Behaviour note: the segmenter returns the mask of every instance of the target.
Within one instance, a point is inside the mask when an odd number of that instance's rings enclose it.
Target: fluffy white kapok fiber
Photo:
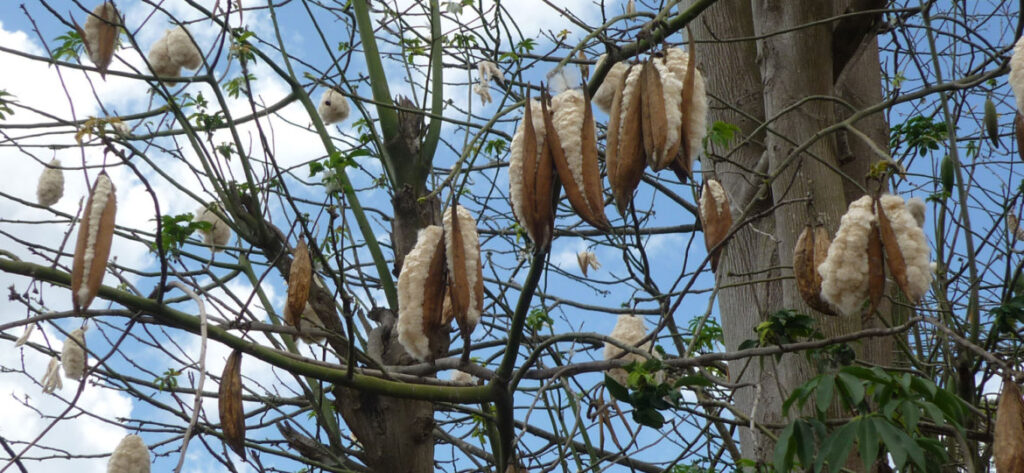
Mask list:
[[[526,226],[522,219],[525,211],[522,190],[524,182],[523,171],[523,131],[525,125],[522,121],[515,131],[510,147],[509,166],[510,196],[514,213],[520,224],[525,228]],[[539,101],[533,98],[531,105],[532,121],[536,136],[538,155],[543,148],[545,140],[545,130],[542,109]]]
[[[620,314],[616,324],[609,336],[627,346],[634,346],[647,334],[644,319],[640,316],[628,314]],[[638,353],[628,353],[620,357],[624,350],[606,341],[604,349],[604,360],[622,359],[629,362],[636,361],[643,361],[647,359]],[[619,367],[608,371],[608,375],[623,385],[627,384],[628,373]],[[648,341],[637,348],[642,351],[650,351],[652,342]]]
[[[420,361],[426,361],[430,355],[429,340],[424,331],[424,315],[423,311],[424,295],[423,290],[426,279],[430,277],[429,268],[437,246],[442,237],[442,226],[431,225],[420,230],[415,247],[406,256],[398,281],[399,314],[397,325],[399,341],[409,354]]]
[[[916,302],[928,291],[932,278],[933,272],[930,268],[930,249],[923,231],[905,205],[903,198],[895,195],[887,194],[880,198],[881,205],[894,231],[900,251],[906,264],[906,271],[908,287],[906,295],[910,301]]]
[[[82,378],[86,365],[85,341],[83,328],[79,328],[71,332],[63,344],[61,360],[65,376],[70,379],[78,380]]]
[[[569,89],[555,96],[552,100],[553,117],[552,122],[560,141],[571,174],[577,188],[581,190],[582,197],[588,204],[592,205],[587,198],[587,194],[584,190],[583,163],[582,130],[585,111],[585,104],[582,91],[578,89]],[[585,133],[595,133],[592,129]]]
[[[470,327],[474,327],[479,320],[480,315],[478,295],[475,290],[481,266],[481,259],[477,224],[468,210],[462,206],[458,204],[458,223],[464,250],[465,268],[458,268],[454,267],[453,230],[451,208],[446,211],[443,217],[443,222],[446,252],[446,263],[450,272],[457,271],[465,271],[467,284],[469,288],[469,302],[466,319]]]
[[[98,65],[104,60],[100,54],[101,46],[100,42],[102,34],[102,30],[109,26],[104,20],[112,22],[117,22],[117,11],[112,2],[103,2],[95,8],[87,18],[82,28],[84,35],[83,41],[88,42],[87,52],[92,63]]]
[[[702,140],[706,133],[706,125],[708,106],[704,79],[700,71],[695,69],[693,99],[688,110],[687,116],[682,118],[685,120],[683,132],[690,151],[690,156],[686,157],[690,160],[692,170],[692,162],[702,148]],[[680,82],[684,82],[689,59],[689,55],[681,48],[672,48],[666,51],[666,64]]]
[[[864,196],[850,204],[847,212],[842,218],[835,238],[829,248],[827,258],[817,269],[822,279],[822,287],[821,296],[839,309],[841,313],[848,315],[858,314],[868,293],[869,286],[867,252],[868,240],[871,235],[871,226],[875,219],[871,196]]]
[[[1010,62],[1010,66],[1009,83],[1015,95],[1018,113],[1024,113],[1024,35],[1016,42]]]
[[[616,88],[621,87],[622,83],[623,77],[627,70],[627,65],[623,62],[616,62],[609,70],[597,91],[592,98],[592,103],[597,106],[600,110],[607,114],[611,109],[612,104]],[[595,68],[600,68],[602,64],[606,59],[606,55],[601,55],[596,64]]]
[[[62,171],[60,168],[61,163],[58,159],[54,158],[43,171],[39,179],[37,187],[37,200],[39,204],[48,207],[58,202],[62,196],[64,191],[64,179]]]
[[[107,469],[107,473],[150,473],[150,453],[144,441],[138,435],[129,435],[123,438],[115,449],[108,462]]]
[[[88,228],[87,241],[83,258],[83,267],[86,275],[91,271],[100,229],[100,225],[105,208],[111,199],[115,198],[115,189],[107,173],[102,173],[97,176],[91,199],[91,207],[85,211],[90,215]],[[83,284],[79,290],[77,295],[79,302],[82,306],[87,306],[87,302],[91,299],[88,284]]]
[[[148,57],[150,63],[156,75],[162,77],[178,77],[182,67],[193,70],[198,68],[202,63],[202,55],[184,28],[179,26],[165,31],[164,36],[152,45]]]
[[[318,107],[318,113],[325,124],[331,124],[343,121],[349,116],[350,110],[346,97],[332,88],[328,88],[324,93]]]
[[[232,235],[230,227],[213,211],[205,207],[198,210],[196,220],[198,221],[211,223],[212,227],[209,231],[201,231],[204,237],[204,243],[211,246],[213,252],[220,251],[220,247],[224,246],[228,244]]]

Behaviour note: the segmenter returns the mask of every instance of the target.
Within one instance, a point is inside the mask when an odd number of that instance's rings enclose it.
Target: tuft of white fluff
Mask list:
[[[824,299],[837,307],[841,313],[848,315],[857,315],[867,295],[869,290],[867,252],[868,240],[871,235],[871,226],[875,219],[872,197],[866,195],[851,203],[846,214],[842,217],[839,229],[829,248],[826,260],[816,269],[822,278],[822,287],[821,294]]]
[[[466,319],[470,327],[475,327],[481,315],[478,306],[477,294],[474,289],[477,283],[481,261],[477,223],[468,210],[461,205],[457,205],[459,227],[464,248],[465,268],[454,268],[453,233],[451,207],[445,212],[443,219],[446,253],[446,261],[449,271],[465,271],[467,284],[469,291],[469,302]]]
[[[644,319],[640,316],[629,314],[620,314],[616,324],[609,336],[624,345],[633,346],[642,351],[650,351],[652,343],[649,341],[639,346],[635,345],[646,336],[646,329]],[[605,342],[604,351],[604,360],[622,359],[628,362],[637,361],[645,361],[645,357],[636,353],[628,353],[620,357],[624,350],[609,342]],[[627,384],[628,373],[619,367],[608,371],[608,375],[623,385]]]
[[[577,257],[577,261],[581,271],[586,278],[589,269],[598,270],[601,266],[594,252],[587,250],[578,252]]]
[[[932,280],[933,272],[930,267],[930,249],[923,231],[913,216],[907,209],[903,198],[895,195],[887,194],[880,198],[882,208],[889,220],[895,234],[899,248],[905,262],[908,286],[906,290],[908,299],[913,302],[918,301],[928,290]]]
[[[423,293],[424,282],[430,277],[429,269],[437,244],[441,240],[443,231],[441,226],[431,225],[420,230],[415,247],[406,255],[398,283],[399,311],[397,326],[399,341],[409,354],[420,361],[426,361],[430,355],[429,340],[424,332]]]
[[[64,178],[62,173],[60,160],[54,158],[43,171],[39,178],[37,189],[37,200],[39,204],[48,207],[58,202],[63,195],[64,189]]]
[[[914,218],[919,227],[923,227],[925,222],[926,206],[925,202],[920,197],[912,197],[906,201],[906,208]]]
[[[328,88],[323,94],[318,107],[318,113],[325,124],[331,124],[343,121],[349,116],[350,110],[347,100],[344,95],[332,88]]]
[[[473,376],[468,373],[458,370],[452,370],[450,377],[450,381],[454,383],[469,384],[476,384],[477,378]]]
[[[142,439],[136,435],[125,436],[115,449],[108,461],[107,469],[107,473],[150,473],[150,453],[148,448]]]
[[[79,328],[70,333],[63,345],[61,360],[65,376],[70,379],[78,380],[82,378],[86,367],[85,338],[83,328]]]
[[[206,207],[202,207],[196,211],[196,221],[211,223],[212,227],[210,231],[200,230],[204,238],[204,243],[210,246],[213,252],[220,251],[222,246],[226,246],[229,242],[232,234],[229,226],[213,211]]]
[[[571,89],[558,94],[553,98],[551,107],[553,111],[552,123],[557,133],[571,174],[576,186],[581,192],[584,201],[591,205],[584,191],[582,133],[594,133],[594,130],[582,131],[585,111],[585,104],[582,91],[578,89]]]
[[[664,61],[656,59],[651,61],[658,72],[661,79],[662,85],[666,116],[667,136],[665,147],[666,152],[678,143],[680,139],[681,115],[680,104],[682,96],[683,81],[668,64],[668,56]]]
[[[193,70],[198,68],[202,63],[202,55],[184,28],[179,26],[165,31],[164,36],[152,45],[148,57],[150,63],[157,76],[166,77],[178,77],[182,67]]]
[[[521,121],[514,134],[510,147],[509,166],[510,196],[514,213],[522,226],[526,226],[522,220],[524,214],[522,189],[523,185],[523,135],[524,125]],[[539,154],[545,142],[545,130],[542,110],[539,100],[533,99],[531,103],[532,120],[537,143],[537,153]]]
[[[1024,113],[1024,35],[1015,43],[1014,51],[1010,61],[1010,66],[1009,83],[1015,96],[1018,112]]]
[[[312,304],[307,303],[302,313],[297,329],[301,332],[307,332],[313,329],[324,330],[324,326],[312,306]],[[300,333],[299,338],[306,343],[313,344],[323,341],[325,337],[317,335],[308,334],[304,333]],[[284,309],[286,319],[291,319],[287,303]]]
[[[34,330],[35,324],[28,324],[25,328],[22,335],[17,339],[15,344],[15,348],[19,347],[25,344],[28,340]]]
[[[690,156],[686,157],[692,162],[702,148],[702,141],[706,133],[708,105],[704,78],[699,70],[695,69],[693,99],[687,114],[684,118],[684,135],[690,151]],[[684,81],[689,59],[689,55],[682,48],[672,48],[666,51],[666,64],[682,85]]]
[[[482,104],[485,105],[492,102],[492,98],[490,94],[488,84],[483,82],[479,82],[481,83],[474,84],[472,89],[474,94],[478,95],[480,99]]]
[[[46,372],[40,382],[43,386],[43,393],[51,393],[58,389],[62,389],[63,385],[60,373],[60,363],[56,356],[51,356]]]
[[[486,83],[493,79],[495,79],[501,82],[505,82],[505,77],[501,69],[499,69],[495,63],[488,61],[480,61],[477,66],[479,77],[481,82]]]
[[[699,200],[701,213],[706,216],[711,214],[708,201],[708,197],[715,205],[717,214],[722,214],[725,209],[724,207],[729,201],[724,189],[716,179],[708,179],[705,181],[707,192],[701,195]]]
[[[116,21],[117,16],[117,12],[114,6],[111,2],[104,2],[97,6],[87,18],[82,29],[84,34],[82,40],[88,42],[88,48],[86,48],[90,59],[94,64],[99,64],[102,59],[99,55],[100,53],[100,43],[101,31],[109,25],[101,18],[109,20]]]
[[[642,67],[643,66],[637,65],[628,70],[623,85],[620,109],[620,117],[625,118],[628,111],[632,105],[631,102],[633,98],[635,88],[639,87]],[[621,119],[619,122],[619,134],[626,127],[627,120]],[[631,157],[621,157],[618,159],[631,159]],[[637,96],[638,100],[641,97]]]
[[[90,215],[85,252],[83,256],[83,262],[84,274],[90,274],[91,269],[95,255],[95,249],[100,228],[101,217],[110,199],[115,198],[115,188],[106,173],[100,173],[97,178],[91,198],[91,207],[85,211]],[[84,302],[90,297],[88,284],[82,284],[77,295],[79,302],[82,306],[88,305]]]
[[[627,69],[627,65],[623,62],[617,62],[608,71],[602,83],[592,98],[592,103],[606,114],[610,112],[614,97],[615,89],[621,84]],[[606,59],[606,55],[601,55],[596,64],[595,68],[600,68],[602,64]]]

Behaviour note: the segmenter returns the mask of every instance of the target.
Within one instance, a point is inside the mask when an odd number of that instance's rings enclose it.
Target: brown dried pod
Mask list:
[[[625,214],[642,177],[646,163],[642,131],[642,93],[640,85],[640,75],[641,67],[634,65],[626,72],[623,87],[617,88],[613,101],[608,128],[608,140],[606,152],[606,167],[610,185],[617,208],[621,215]]]
[[[82,40],[84,46],[89,57],[103,78],[112,60],[117,41],[120,19],[117,11],[112,2],[104,2],[95,8],[88,17],[83,28],[73,20],[74,26]]]
[[[445,244],[442,227],[431,225],[422,229],[418,235],[416,245],[406,256],[398,281],[399,313],[397,324],[399,342],[411,356],[422,361],[430,360],[435,355],[431,338],[442,324],[446,287],[445,264]]]
[[[822,278],[816,268],[826,260],[830,242],[827,231],[823,225],[813,226],[807,225],[801,233],[794,248],[793,268],[798,290],[805,303],[813,309],[828,315],[837,315],[835,308],[821,298]]]
[[[309,251],[304,239],[300,238],[293,252],[293,258],[289,273],[286,306],[286,322],[293,327],[299,327],[301,317],[308,301],[312,276],[312,266]]]
[[[1010,377],[1003,379],[1003,385],[998,404],[994,431],[993,450],[996,469],[997,473],[1024,473],[1024,403],[1018,386]]]
[[[727,235],[732,225],[732,219],[729,199],[724,189],[718,181],[713,179],[707,179],[704,183],[701,194],[699,212],[707,250],[711,255],[711,266],[713,271],[717,271],[717,265],[721,250],[720,245]]]
[[[242,389],[240,368],[242,352],[236,349],[228,356],[221,378],[218,396],[218,407],[225,443],[237,454],[244,459],[246,458],[245,443],[245,418],[242,401]]]
[[[482,267],[479,240],[475,222],[468,210],[457,204],[457,211],[453,212],[450,207],[443,217],[448,280],[447,295],[442,312],[441,324],[448,324],[452,317],[456,320],[463,336],[468,337],[479,320],[483,305],[483,294]]]
[[[1014,131],[1017,143],[1019,156],[1023,162],[1024,160],[1024,116],[1021,115],[1020,111],[1018,111],[1015,116],[1014,125]]]
[[[597,154],[596,129],[593,119],[590,102],[582,90],[566,90],[551,100],[552,113],[544,113],[545,133],[559,180],[573,208],[582,219],[598,229],[608,229],[610,225],[604,213],[604,203]],[[547,96],[543,98],[542,109],[546,107]]]
[[[873,313],[879,304],[884,293],[885,279],[883,258],[883,245],[877,220],[873,220],[870,224],[870,229],[867,244],[868,282],[869,313]]]
[[[510,184],[510,195],[514,215],[533,241],[536,251],[540,251],[550,246],[554,222],[554,208],[556,203],[558,182],[554,176],[555,172],[544,126],[544,116],[541,111],[533,110],[535,101],[527,99],[523,119],[513,139],[510,149],[509,176]]]
[[[109,177],[105,172],[101,172],[97,177],[83,211],[83,216],[79,224],[79,230],[73,262],[71,282],[74,310],[78,312],[86,310],[97,294],[103,278],[111,248],[116,212],[116,190]]]
[[[902,291],[906,294],[910,294],[908,287],[907,270],[908,269],[891,223],[883,208],[880,200],[876,199],[874,203],[879,229],[879,233],[884,251],[885,259],[890,273]]]
[[[678,48],[671,48],[666,51],[666,64],[682,82],[681,99],[679,103],[680,117],[679,128],[680,138],[677,146],[668,153],[676,159],[668,166],[684,184],[692,175],[693,163],[700,149],[702,140],[706,133],[706,123],[708,106],[703,77],[696,68],[695,46],[692,34],[688,28],[687,35],[689,42],[688,52]]]
[[[667,155],[666,145],[668,138],[668,127],[666,115],[666,104],[664,98],[664,88],[662,82],[662,75],[655,64],[658,59],[650,59],[645,61],[641,69],[640,85],[641,93],[642,121],[641,125],[644,150],[648,165],[655,171],[664,168],[673,157]]]

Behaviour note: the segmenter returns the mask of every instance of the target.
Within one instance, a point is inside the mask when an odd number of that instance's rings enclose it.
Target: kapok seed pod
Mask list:
[[[445,267],[446,263],[443,230],[441,226],[431,225],[420,230],[416,244],[406,256],[398,281],[399,312],[397,324],[399,342],[411,356],[421,361],[431,360],[435,355],[430,337],[441,325],[446,285]]]
[[[704,183],[699,202],[699,212],[707,250],[710,254],[712,271],[717,271],[717,265],[721,250],[721,244],[727,235],[732,225],[732,219],[729,199],[724,189],[718,181],[713,179],[707,179]]]
[[[608,336],[627,346],[634,346],[642,351],[650,351],[653,344],[649,341],[637,347],[637,343],[646,336],[646,329],[643,317],[630,314],[620,314],[612,331]],[[619,359],[629,361],[638,361],[643,362],[646,358],[638,353],[629,353],[622,355],[624,350],[612,343],[605,342],[604,349],[604,360],[611,360]],[[617,368],[606,371],[609,376],[623,385],[627,384],[628,373],[624,369]]]
[[[952,158],[948,155],[946,155],[941,162],[940,167],[940,179],[944,192],[951,195],[955,182],[955,164]]]
[[[610,226],[604,213],[600,174],[597,159],[596,131],[589,103],[585,97],[586,93],[573,89],[562,92],[551,101],[552,113],[545,120],[545,131],[559,179],[573,208],[582,219],[598,229],[606,229]]]
[[[1015,42],[1013,53],[1009,64],[1010,68],[1009,79],[1008,81],[1015,96],[1018,113],[1024,112],[1024,35]]]
[[[878,306],[884,294],[885,279],[884,270],[884,246],[882,240],[881,234],[877,220],[872,220],[870,228],[870,235],[868,239],[866,256],[868,263],[868,294],[869,306],[868,313],[872,315]]]
[[[87,356],[86,357],[84,329],[80,328],[71,332],[68,337],[64,342],[62,349],[61,363],[66,377],[70,379],[80,380],[85,373]]]
[[[662,169],[668,163],[665,158],[668,126],[666,116],[666,104],[664,98],[664,88],[662,82],[662,77],[655,65],[658,60],[653,58],[645,61],[641,69],[640,86],[641,91],[642,123],[642,132],[644,151],[648,165],[655,171]]]
[[[1021,160],[1024,161],[1024,115],[1017,111],[1014,121],[1014,131],[1018,149],[1018,154]]]
[[[807,225],[799,236],[794,249],[793,270],[798,290],[803,300],[811,308],[828,315],[836,315],[836,311],[821,299],[821,277],[817,271],[817,266],[826,259],[829,243],[827,231],[823,226],[813,226]]]
[[[39,179],[37,187],[37,202],[41,205],[48,207],[57,203],[63,195],[64,189],[64,178],[62,173],[60,160],[54,158],[43,171]]]
[[[229,242],[232,234],[231,229],[213,210],[204,207],[196,211],[196,221],[211,223],[211,230],[199,230],[203,235],[204,243],[210,246],[213,252],[220,251],[222,246],[226,246]]]
[[[467,209],[457,204],[457,211],[453,213],[450,207],[445,213],[443,219],[448,279],[448,297],[455,320],[464,336],[468,336],[479,321],[483,305],[482,288],[482,272],[479,239],[475,221]]]
[[[514,215],[534,243],[535,250],[539,251],[549,246],[553,229],[557,179],[554,178],[554,169],[545,131],[544,114],[538,108],[543,108],[539,101],[528,99],[524,111],[524,116],[513,138],[510,148],[509,174],[511,202]]]
[[[580,269],[584,276],[587,277],[589,269],[599,270],[601,266],[594,252],[592,251],[587,250],[581,251],[577,254],[577,261]]]
[[[912,214],[908,211],[903,198],[895,195],[885,194],[877,201],[876,210],[888,267],[894,279],[911,303],[917,303],[930,287],[933,273],[930,266],[930,249],[923,231]]]
[[[995,105],[990,96],[987,96],[984,105],[984,114],[983,118],[987,133],[994,147],[998,148],[1000,144],[999,135],[998,117]]]
[[[993,449],[994,461],[997,473],[1024,473],[1024,402],[1021,397],[1021,393],[1017,385],[1009,376],[1003,379],[1003,386],[1000,396],[996,414],[993,443]]]
[[[286,302],[287,308],[285,313],[293,315],[291,320],[286,319],[287,323],[295,327],[299,326],[301,316],[306,306],[309,296],[312,273],[312,266],[309,251],[304,239],[300,238],[293,252],[293,258],[289,272],[287,298]]]
[[[679,152],[669,151],[677,157],[670,167],[682,183],[692,176],[693,163],[702,148],[702,142],[706,132],[708,106],[704,78],[696,68],[695,47],[691,32],[687,30],[689,41],[689,53],[679,48],[669,48],[666,52],[666,64],[678,80],[682,82],[682,97],[679,102],[680,112],[680,133],[679,145],[675,147]]]
[[[150,453],[148,448],[142,439],[136,435],[128,435],[122,439],[108,460],[107,469],[107,473],[150,473]]]
[[[242,389],[240,367],[242,352],[236,349],[228,357],[222,373],[218,395],[218,407],[225,443],[244,460],[246,456],[245,445],[245,418],[242,401]]]
[[[73,307],[77,313],[87,309],[97,294],[104,275],[112,243],[116,211],[116,190],[109,177],[105,172],[101,172],[97,177],[85,206],[79,228],[72,269],[71,288],[73,299]]]
[[[84,28],[78,26],[77,22],[73,20],[74,26],[79,34],[89,57],[103,78],[112,60],[117,41],[120,19],[117,11],[112,2],[104,2],[95,8],[85,21]]]
[[[616,145],[615,155],[608,154],[606,159],[609,182],[618,209],[621,215],[625,214],[642,177],[646,163],[642,132],[642,93],[640,85],[640,66],[632,66],[626,74],[621,96],[616,95],[613,112],[618,111],[618,121],[613,126],[610,120],[608,146]],[[618,132],[614,140],[611,138],[617,127]]]
[[[325,124],[331,124],[344,121],[349,116],[350,110],[349,105],[345,96],[333,88],[328,88],[324,93],[318,107],[318,113]]]
[[[592,103],[595,105],[603,112],[610,115],[611,107],[616,91],[621,93],[621,89],[624,79],[624,75],[628,68],[627,64],[623,62],[618,62],[610,67],[604,79],[592,98]],[[601,68],[603,63],[607,59],[607,55],[601,55],[596,64],[595,69]]]

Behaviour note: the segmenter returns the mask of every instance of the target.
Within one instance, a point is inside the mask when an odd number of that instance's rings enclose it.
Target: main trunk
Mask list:
[[[709,42],[697,45],[698,66],[707,77],[708,93],[721,101],[711,103],[710,120],[739,125],[744,146],[712,150],[712,156],[704,159],[702,169],[720,179],[734,201],[734,213],[747,207],[764,177],[751,175],[750,169],[773,177],[769,190],[743,218],[749,221],[728,243],[719,267],[719,305],[727,350],[736,350],[741,342],[753,336],[752,328],[776,310],[793,309],[815,316],[819,330],[827,337],[863,328],[861,319],[854,317],[827,317],[810,310],[799,296],[790,269],[795,241],[806,224],[824,223],[833,236],[848,202],[860,196],[862,188],[835,172],[839,168],[863,186],[864,171],[874,159],[867,144],[851,135],[833,133],[818,138],[819,132],[850,114],[828,97],[836,96],[859,107],[878,102],[881,96],[877,43],[871,33],[846,66],[841,83],[834,82],[832,33],[835,24],[801,27],[845,10],[850,2],[759,0],[721,0],[705,12],[692,27],[697,39]],[[730,363],[730,381],[750,387],[737,389],[734,400],[738,410],[758,423],[784,424],[781,405],[791,391],[816,373],[802,354],[784,356],[777,364],[773,358]],[[774,444],[762,431],[740,428],[743,457],[771,463]],[[884,150],[888,133],[883,117],[876,115],[859,122],[856,127]],[[886,365],[891,358],[892,344],[887,339],[856,347],[866,360]],[[741,37],[763,38],[744,42],[717,42],[713,41]],[[750,135],[767,119],[767,132]]]

